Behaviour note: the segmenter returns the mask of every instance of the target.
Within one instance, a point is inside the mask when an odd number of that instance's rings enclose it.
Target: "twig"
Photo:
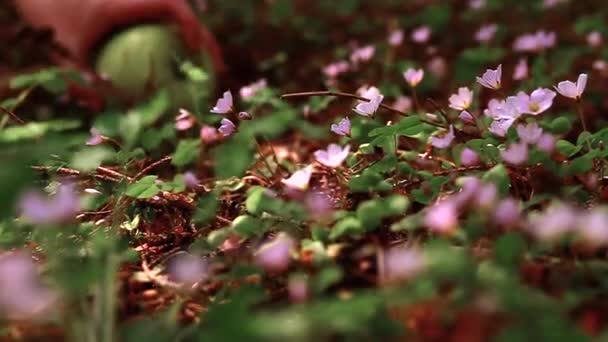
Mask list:
[[[433,176],[440,176],[455,173],[484,170],[490,169],[493,165],[485,164],[479,165],[443,170],[437,171],[433,173]],[[426,180],[424,179],[418,179],[414,180],[405,180],[401,181],[396,184],[397,186],[404,185],[407,187],[418,184]]]
[[[362,101],[368,102],[371,100],[354,94],[344,92],[336,91],[312,91],[310,92],[306,92],[290,93],[282,95],[281,98],[285,99],[292,98],[300,97],[323,96],[330,96],[350,98]],[[383,108],[396,113],[403,116],[408,116],[409,114],[398,110],[398,109],[392,107],[381,103],[379,106]]]
[[[151,269],[147,262],[145,257],[142,255],[141,260],[142,258],[141,266],[144,273],[149,279],[151,281],[157,285],[163,288],[168,288],[176,290],[182,287],[178,284],[169,280],[168,280],[166,276],[159,276]]]
[[[157,167],[162,164],[163,164],[172,160],[172,156],[166,156],[161,159],[155,162],[154,162],[143,169],[133,177],[133,180],[137,180],[148,173],[151,170]]]
[[[37,171],[46,172],[54,172],[63,175],[79,177],[84,175],[83,173],[77,170],[63,167],[57,168],[45,166],[32,166],[31,168]],[[97,179],[112,182],[120,182],[120,178],[111,177],[109,175],[97,174],[90,175]]]
[[[27,123],[23,120],[13,112],[5,108],[0,106],[0,110],[9,116],[18,123],[22,125],[24,125]]]
[[[290,93],[282,95],[281,98],[284,99],[300,97],[323,96],[331,96],[349,98],[367,102],[371,100],[354,94],[344,92],[336,91],[312,91],[310,92],[306,92]],[[396,113],[402,116],[410,116],[410,114],[401,111],[395,108],[382,103],[380,103],[380,107],[392,112]],[[430,125],[438,127],[444,127],[442,125],[425,120],[421,118],[421,121]]]

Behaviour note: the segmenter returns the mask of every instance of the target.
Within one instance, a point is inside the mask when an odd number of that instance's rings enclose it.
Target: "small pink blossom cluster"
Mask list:
[[[587,245],[595,247],[608,246],[608,207],[597,206],[592,209],[586,210],[579,209],[565,203],[557,202],[552,204],[542,212],[538,212],[530,215],[526,227],[527,230],[540,241],[549,242],[555,242],[568,235],[572,235]]]
[[[222,96],[217,100],[215,105],[210,111],[211,113],[224,115],[220,122],[220,126],[217,128],[207,125],[202,125],[200,132],[200,137],[203,142],[209,144],[219,140],[219,139],[229,137],[237,131],[237,126],[234,121],[226,116],[233,114],[239,120],[251,120],[252,116],[247,112],[242,111],[235,114],[233,96],[230,90],[224,92]],[[182,131],[190,129],[198,122],[195,116],[187,110],[180,109],[179,114],[175,119],[176,123],[175,126],[178,131]],[[254,97],[259,91],[267,87],[266,79],[260,79],[252,84],[242,87],[239,92],[243,100],[247,101]]]
[[[57,296],[52,290],[43,286],[39,278],[38,273],[30,255],[24,252],[13,252],[0,254],[0,315],[4,315],[12,319],[39,319],[51,309],[56,300]]]
[[[488,104],[488,108],[484,110],[484,114],[493,120],[489,130],[494,134],[501,137],[505,136],[510,127],[523,115],[529,115],[536,116],[548,110],[553,104],[556,92],[545,88],[538,88],[529,94],[521,92],[514,96],[509,96],[504,100],[492,99]],[[580,100],[587,83],[587,75],[581,73],[576,83],[571,81],[561,81],[554,89],[560,94],[565,97]],[[496,90],[501,88],[502,64],[495,70],[488,69],[481,77],[477,77],[477,82],[487,88]],[[457,102],[456,100],[451,100],[451,104]]]
[[[519,37],[514,41],[513,46],[513,50],[520,52],[537,52],[548,49],[556,45],[556,36],[555,32],[547,32],[543,30],[540,30],[535,33],[525,34]]]
[[[498,191],[496,187],[493,183],[486,183],[474,177],[465,177],[462,182],[462,187],[460,191],[441,200],[432,205],[426,210],[423,221],[425,226],[435,233],[449,235],[453,233],[459,224],[459,216],[466,211],[476,209],[488,212],[494,223],[499,226],[509,228],[516,225],[520,217],[520,212],[519,203],[510,197],[503,199],[498,199]]]

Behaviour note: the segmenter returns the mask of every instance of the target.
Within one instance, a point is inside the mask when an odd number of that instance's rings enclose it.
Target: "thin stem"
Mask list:
[[[0,110],[9,116],[15,121],[21,125],[25,125],[26,123],[25,121],[18,116],[13,112],[0,106]]]
[[[258,152],[264,164],[268,170],[271,176],[273,181],[276,179],[276,176],[272,168],[267,159],[266,155],[262,152],[262,148],[257,139],[258,138],[254,138]]]
[[[285,99],[292,98],[302,97],[323,96],[333,96],[338,97],[349,98],[367,102],[371,100],[354,94],[344,92],[336,91],[312,91],[310,92],[304,92],[290,93],[282,95],[281,98]],[[410,114],[401,111],[395,108],[382,103],[378,106],[380,107],[400,115],[401,116],[410,116]],[[443,126],[439,124],[429,121],[421,119],[421,121],[430,125],[443,128]]]
[[[420,109],[419,100],[418,102],[417,92],[415,87],[412,87],[412,94],[414,102],[414,108],[415,112],[418,112]]]
[[[449,124],[450,123],[448,119],[447,113],[439,106],[435,100],[431,98],[427,98],[426,101],[427,102],[431,104],[434,108],[437,111],[441,114],[443,121],[447,124]]]
[[[172,160],[172,156],[165,156],[165,157],[155,162],[154,162],[143,169],[137,174],[133,177],[133,180],[137,180],[148,173],[150,171],[160,165],[164,163],[168,162]]]
[[[285,99],[290,98],[300,97],[323,96],[332,96],[339,97],[350,98],[362,101],[368,102],[371,100],[354,94],[344,92],[336,91],[312,91],[310,92],[306,92],[290,93],[282,95],[281,98]],[[398,110],[398,109],[392,107],[381,103],[379,106],[385,109],[393,112],[398,114],[402,116],[409,116],[409,114]]]
[[[578,98],[576,101],[576,110],[584,132],[588,132],[586,122],[583,111],[582,105],[582,101]],[[590,143],[588,139],[586,140],[588,149],[591,151],[592,148]]]

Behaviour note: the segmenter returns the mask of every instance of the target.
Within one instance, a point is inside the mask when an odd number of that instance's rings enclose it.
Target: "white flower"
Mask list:
[[[458,93],[450,96],[449,99],[450,104],[449,105],[450,108],[461,111],[468,109],[472,102],[473,96],[473,92],[467,87],[462,87],[458,89]]]
[[[222,98],[217,99],[216,105],[212,108],[211,112],[213,113],[220,114],[226,114],[232,111],[233,103],[233,98],[231,93],[228,89],[228,91],[224,92]]]
[[[368,102],[361,102],[353,109],[357,114],[370,117],[373,116],[378,109],[383,99],[383,95],[378,95],[374,97]]]
[[[404,72],[403,75],[407,83],[412,87],[416,87],[422,80],[424,76],[424,70],[422,69],[416,69],[410,68]]]
[[[502,65],[499,65],[496,70],[488,69],[484,73],[481,77],[476,78],[478,83],[487,88],[494,89],[500,89],[501,85],[502,69]]]
[[[578,100],[581,96],[585,89],[587,81],[587,74],[581,73],[578,78],[576,83],[569,81],[565,81],[559,82],[555,88],[562,96]]]
[[[280,180],[282,183],[289,188],[303,191],[307,190],[309,185],[310,179],[312,175],[313,169],[313,165],[309,165],[295,172],[288,178]]]
[[[348,155],[351,146],[347,145],[343,148],[336,144],[330,144],[326,150],[318,150],[313,153],[315,157],[318,162],[326,166],[331,168],[335,168],[341,165]]]

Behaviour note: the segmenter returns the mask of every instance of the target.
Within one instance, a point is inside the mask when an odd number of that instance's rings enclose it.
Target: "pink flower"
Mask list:
[[[526,125],[519,124],[516,129],[519,137],[522,142],[532,145],[537,143],[541,136],[543,132],[542,128],[541,128],[535,123],[530,123]]]
[[[467,87],[462,87],[458,89],[458,93],[454,94],[449,97],[449,107],[459,111],[463,111],[469,108],[472,102],[473,98],[473,92]]]
[[[416,87],[422,80],[424,76],[424,70],[422,69],[416,69],[410,68],[404,72],[403,75],[407,83],[412,87]]]
[[[349,118],[345,116],[340,122],[336,124],[332,124],[330,128],[331,131],[338,135],[345,136],[350,136],[351,132],[351,122]]]
[[[596,246],[604,245],[608,244],[608,211],[604,208],[598,207],[580,216],[577,223],[577,231],[584,241],[591,245]]]
[[[247,101],[257,94],[259,91],[267,87],[267,83],[266,79],[259,79],[259,80],[253,83],[248,85],[241,88],[240,87],[239,93],[242,99]]]
[[[86,142],[86,145],[93,146],[98,145],[103,143],[104,139],[100,131],[95,128],[91,128],[90,130],[90,134],[91,134],[89,138]]]
[[[488,103],[488,108],[484,112],[485,115],[490,117],[494,120],[490,126],[489,131],[498,136],[505,136],[508,130],[515,121],[521,114],[517,107],[517,99],[514,97],[509,97],[504,101],[493,99]]]
[[[80,201],[75,190],[75,187],[71,184],[60,184],[53,196],[48,196],[38,192],[30,191],[23,194],[20,198],[18,205],[19,210],[22,216],[34,224],[41,225],[50,225],[63,223],[74,219],[80,209]]]
[[[284,233],[280,233],[276,238],[263,244],[254,254],[255,262],[268,272],[282,272],[288,269],[291,259],[291,254],[295,244],[292,238]]]
[[[469,2],[469,6],[471,9],[478,10],[486,6],[486,0],[470,0]]]
[[[370,100],[376,97],[381,94],[378,88],[374,86],[370,86],[364,85],[357,89],[357,93],[359,96],[364,98]],[[365,101],[358,101],[361,102],[367,102]]]
[[[378,95],[374,97],[368,102],[359,102],[353,110],[358,114],[363,116],[372,117],[378,109],[384,97],[383,95]]]
[[[608,68],[608,64],[606,61],[602,60],[595,60],[592,65],[593,69],[594,69],[598,71],[604,71]]]
[[[232,121],[226,118],[221,119],[221,124],[218,130],[222,135],[222,136],[227,137],[231,135],[236,131],[236,127]]]
[[[42,285],[31,256],[23,252],[13,252],[0,255],[0,311],[11,319],[20,319],[22,320],[40,318],[51,309],[56,301],[57,297],[55,293]]]
[[[349,65],[347,61],[340,61],[333,63],[326,66],[322,70],[326,77],[333,79],[340,75],[341,74],[347,72],[349,69]]]
[[[587,81],[587,74],[581,73],[578,78],[576,83],[569,81],[565,81],[559,82],[555,88],[562,96],[578,100],[580,99],[586,87]]]
[[[568,0],[544,0],[543,3],[543,7],[547,8],[551,8],[554,7],[559,4],[564,3]]]
[[[507,198],[499,202],[494,212],[494,219],[496,223],[504,227],[508,227],[513,226],[517,224],[520,218],[520,212],[519,203],[515,199],[511,198]]]
[[[192,114],[188,111],[184,109],[179,109],[179,113],[177,117],[175,119],[175,126],[176,130],[182,131],[190,129],[196,122],[196,120]]]
[[[384,253],[383,258],[377,258],[379,262],[384,262],[378,265],[378,269],[383,271],[381,275],[383,282],[403,281],[404,280],[410,279],[421,273],[427,267],[427,262],[423,253],[420,249],[414,247],[399,246],[391,248]]]
[[[242,111],[240,112],[239,112],[237,116],[239,120],[251,120],[252,118],[251,114],[247,113],[249,112]]]
[[[406,112],[410,110],[412,108],[412,104],[413,104],[412,100],[410,97],[401,95],[400,97],[399,95],[393,104],[394,108],[402,112]]]
[[[474,124],[475,122],[475,120],[471,113],[465,110],[464,110],[459,114],[459,118],[464,122],[470,124]]]
[[[368,45],[363,47],[355,49],[351,54],[350,57],[351,62],[356,65],[360,62],[366,62],[368,61],[374,56],[375,52],[375,47],[372,45]]]
[[[479,188],[475,194],[474,200],[474,204],[478,207],[486,209],[493,207],[495,203],[497,197],[498,191],[496,185],[493,183],[482,183]]]
[[[189,188],[194,189],[198,186],[199,182],[198,178],[196,176],[193,172],[189,171],[183,174],[184,184]]]
[[[200,133],[201,140],[205,143],[211,143],[215,141],[219,138],[217,129],[211,126],[206,125],[201,128]]]
[[[518,109],[520,113],[525,114],[537,115],[545,111],[551,107],[556,94],[554,91],[544,88],[538,88],[528,95],[523,92],[519,92],[516,97],[516,104]]]
[[[516,80],[522,80],[528,77],[528,64],[526,59],[525,58],[521,58],[515,67],[513,75],[513,79]]]
[[[547,32],[543,30],[540,30],[533,34],[525,34],[521,36],[516,39],[513,45],[513,49],[516,51],[525,52],[536,52],[550,48],[554,46],[556,41],[556,36],[555,32]]]
[[[461,162],[462,165],[466,166],[470,166],[477,165],[479,162],[479,157],[477,153],[473,150],[467,147],[465,147],[461,152],[460,158]]]
[[[281,181],[284,185],[291,189],[303,191],[307,190],[309,185],[310,179],[312,175],[313,169],[313,165],[309,165],[293,173],[289,178],[283,179]]]
[[[486,43],[493,39],[494,36],[497,30],[497,25],[495,24],[489,24],[483,26],[476,32],[475,37],[476,40],[483,43]]]
[[[325,217],[333,211],[334,205],[331,198],[329,194],[324,192],[317,192],[310,192],[305,198],[304,203],[307,210],[309,214],[313,219],[317,220],[321,219]]]
[[[458,214],[457,206],[449,200],[445,200],[429,207],[424,218],[424,223],[431,231],[442,234],[448,234],[458,227]]]
[[[318,150],[314,152],[315,159],[320,163],[328,167],[332,168],[336,168],[342,164],[348,155],[351,146],[347,145],[343,148],[336,144],[330,144],[326,150]]]
[[[602,35],[600,32],[596,31],[592,31],[587,34],[586,39],[589,46],[594,47],[598,47],[602,45],[603,41]]]
[[[431,137],[431,143],[434,147],[442,149],[445,148],[449,147],[455,138],[453,126],[451,125],[450,124],[448,132],[446,133],[441,137],[435,136]]]
[[[502,65],[499,65],[496,70],[487,69],[481,77],[476,78],[478,83],[487,88],[494,89],[500,89],[501,85],[502,69]]]
[[[168,263],[168,272],[170,279],[178,283],[181,283],[187,286],[190,286],[205,279],[208,274],[208,266],[204,259],[199,256],[186,253],[180,253],[180,254],[170,259]]]
[[[414,42],[419,43],[425,43],[429,40],[431,33],[431,28],[425,25],[426,26],[421,26],[417,28],[412,31],[411,38]]]
[[[388,42],[390,46],[396,46],[401,45],[404,37],[404,33],[402,29],[397,29],[393,31],[392,31],[389,36],[388,38]]]
[[[508,148],[500,153],[503,160],[510,164],[515,165],[519,165],[527,161],[528,157],[528,147],[526,143],[523,142],[519,143],[514,143],[510,144]]]
[[[557,203],[559,204],[554,204],[544,212],[532,217],[529,224],[529,230],[539,240],[551,242],[560,238],[571,231],[574,227],[578,218],[578,213],[569,206]]]
[[[309,287],[308,282],[306,277],[297,275],[295,276],[291,276],[288,281],[287,288],[290,300],[295,303],[300,303],[304,302],[308,299],[309,295]]]
[[[226,114],[233,111],[233,98],[231,93],[228,89],[228,91],[224,92],[222,97],[217,100],[216,104],[212,109],[210,112],[218,114]]]
[[[427,67],[428,71],[437,78],[442,78],[445,74],[447,70],[447,66],[444,58],[440,57],[441,56],[437,56],[435,57],[434,57],[428,62]]]
[[[538,140],[537,145],[538,150],[548,153],[552,153],[554,149],[556,144],[556,138],[552,135],[548,133],[543,133]]]

